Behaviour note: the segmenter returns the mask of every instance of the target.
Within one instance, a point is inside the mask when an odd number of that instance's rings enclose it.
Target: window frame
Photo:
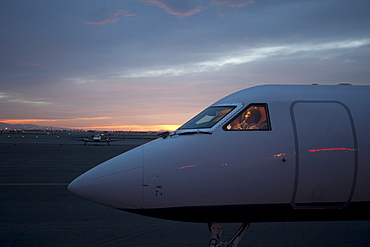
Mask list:
[[[182,134],[199,132],[206,133],[211,133],[216,129],[222,126],[232,118],[234,118],[235,114],[237,114],[244,106],[242,103],[238,102],[233,102],[229,103],[225,103],[215,104],[208,107],[202,111],[202,112],[210,107],[219,107],[230,106],[235,107],[219,121],[213,126],[210,128],[189,129],[181,129],[181,127],[190,121],[195,117],[201,113],[201,112],[196,115],[187,122],[180,127],[174,132],[177,134]]]
[[[204,129],[210,129],[214,126],[224,118],[237,107],[235,106],[211,106],[205,109],[190,120],[184,124],[178,129],[181,130],[185,130]],[[210,110],[217,109],[218,107],[219,109],[219,111],[228,110],[228,112],[222,116],[221,117],[221,118],[216,121],[215,122],[213,117],[209,120],[204,122],[206,124],[203,128],[202,126],[202,123],[199,123],[199,127],[194,124],[198,124],[199,121],[201,121],[209,115],[203,115],[206,113]],[[184,126],[192,124],[195,126],[193,127],[189,128],[184,127]],[[220,109],[220,108],[225,108],[224,110]],[[217,118],[217,115],[215,115],[215,118]],[[197,122],[193,122],[196,120],[198,120]],[[209,123],[209,127],[208,125]]]
[[[269,110],[268,105],[267,103],[251,103],[238,112],[238,113],[225,124],[222,129],[225,131],[238,131],[236,132],[243,131],[271,131],[272,129],[270,118]],[[227,127],[234,121],[241,116],[241,114],[245,113],[250,107],[264,107],[266,115],[265,118],[267,124],[267,128],[261,129],[228,129]]]

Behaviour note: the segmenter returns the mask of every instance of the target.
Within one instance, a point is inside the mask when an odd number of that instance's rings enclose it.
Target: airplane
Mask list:
[[[237,246],[251,222],[370,220],[370,127],[370,86],[359,86],[343,84],[335,85],[314,85],[265,85],[248,88],[229,95],[211,105],[175,131],[113,158],[93,168],[72,181],[68,188],[71,192],[92,201],[121,210],[142,215],[171,220],[208,223],[211,234],[210,247]],[[219,242],[224,222],[242,222],[241,228],[227,243]]]
[[[87,145],[88,142],[94,142],[96,146],[98,144],[96,143],[102,142],[106,142],[108,146],[109,144],[110,146],[110,142],[113,141],[118,141],[116,140],[111,140],[110,138],[102,139],[102,136],[100,134],[96,134],[91,138],[93,139],[90,139],[87,137],[81,140],[82,141],[84,141],[84,145]]]

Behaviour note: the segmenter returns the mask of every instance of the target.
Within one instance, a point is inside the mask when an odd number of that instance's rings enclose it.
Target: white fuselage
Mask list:
[[[203,128],[181,128],[167,137],[158,139],[122,154],[92,169],[79,177],[70,184],[69,190],[90,200],[116,208],[141,214],[170,219],[202,222],[221,221],[265,221],[359,219],[370,218],[365,215],[359,216],[359,212],[365,211],[370,205],[370,87],[345,85],[331,86],[318,86],[265,85],[246,89],[228,96],[215,103],[210,107],[233,107],[225,116],[214,125]],[[228,127],[239,114],[250,106],[264,107],[269,126],[256,130],[233,130]]]
[[[97,134],[98,135],[94,135],[93,137],[93,141],[98,142],[102,141],[101,140],[101,136]]]

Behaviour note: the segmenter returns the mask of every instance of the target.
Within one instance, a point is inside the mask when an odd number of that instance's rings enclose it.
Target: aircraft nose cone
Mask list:
[[[120,209],[137,209],[142,207],[142,175],[143,171],[142,158],[142,151],[140,147],[120,155],[97,166],[83,174],[70,183],[68,187],[68,190],[82,197],[95,202]]]

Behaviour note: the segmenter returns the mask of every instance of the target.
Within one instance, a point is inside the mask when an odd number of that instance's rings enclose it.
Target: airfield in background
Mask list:
[[[0,134],[0,246],[83,246],[87,247],[108,246],[136,246],[140,247],[187,246],[203,247],[208,245],[210,236],[206,224],[169,221],[140,216],[99,205],[81,198],[69,192],[66,187],[75,178],[84,172],[106,160],[159,137],[157,132],[102,132],[103,136],[118,140],[109,146],[105,143],[90,143],[85,146],[83,141],[76,141],[82,138],[91,137],[96,132],[42,131],[16,132],[4,132]],[[370,221],[350,221],[348,222],[293,222],[253,223],[239,246],[340,246],[370,246]],[[224,232],[221,241],[227,241],[238,228],[240,224],[224,224]]]

